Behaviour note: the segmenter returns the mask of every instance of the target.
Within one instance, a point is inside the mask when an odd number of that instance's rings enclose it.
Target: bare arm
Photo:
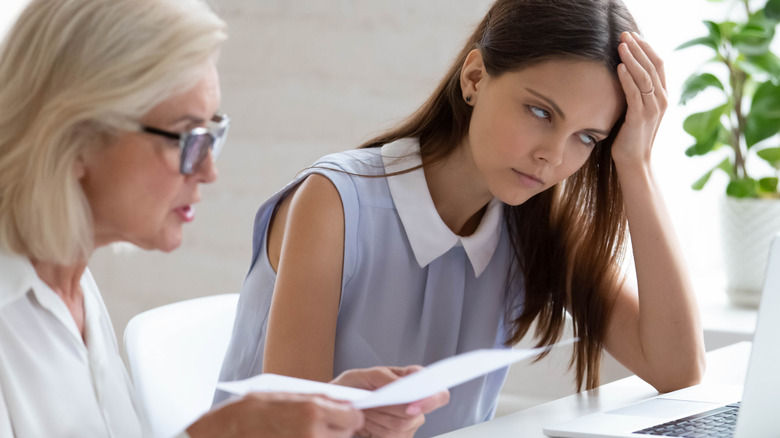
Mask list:
[[[703,372],[706,361],[698,309],[692,287],[672,224],[653,174],[650,161],[652,144],[667,103],[665,80],[662,62],[646,42],[623,35],[620,51],[623,65],[617,69],[628,104],[626,120],[613,146],[612,152],[623,194],[636,267],[638,293],[624,284],[616,300],[606,339],[606,348],[621,362],[660,391],[664,392],[698,383]]]
[[[268,251],[272,267],[277,270],[277,279],[270,311],[267,337],[264,355],[264,371],[313,380],[330,381],[333,373],[336,326],[340,296],[344,246],[344,214],[339,193],[327,177],[315,174],[308,177],[297,190],[281,203],[269,230]],[[384,407],[365,411],[365,426],[357,435],[380,437],[411,437],[424,422],[424,415],[448,402],[450,395],[446,392],[406,405]],[[335,379],[333,383],[373,390],[419,369],[415,366],[403,368],[377,367],[368,369],[347,371]]]
[[[325,382],[332,380],[336,324],[341,288],[344,240],[344,222],[343,209],[338,191],[326,177],[314,173],[304,181],[295,192],[284,200],[270,226],[268,245],[269,259],[278,273],[270,311],[264,358],[263,371]]]

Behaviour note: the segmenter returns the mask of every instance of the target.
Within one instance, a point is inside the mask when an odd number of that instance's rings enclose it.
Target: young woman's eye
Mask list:
[[[593,137],[589,135],[585,134],[579,134],[580,140],[585,144],[589,146],[594,146],[598,141]]]
[[[549,119],[551,114],[547,111],[541,108],[532,105],[528,105],[528,110],[535,116],[542,119]]]

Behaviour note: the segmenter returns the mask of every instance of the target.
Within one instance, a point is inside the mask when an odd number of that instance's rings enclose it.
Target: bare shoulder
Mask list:
[[[331,180],[320,174],[315,173],[309,176],[289,193],[279,204],[269,225],[268,238],[268,257],[273,269],[277,271],[283,243],[287,235],[294,226],[296,236],[303,237],[299,234],[333,233],[343,236],[344,221],[343,210],[340,194]]]

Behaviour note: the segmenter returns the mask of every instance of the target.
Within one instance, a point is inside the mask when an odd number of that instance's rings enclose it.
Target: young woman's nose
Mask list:
[[[534,158],[540,161],[542,161],[551,166],[559,166],[562,162],[566,143],[565,139],[558,136],[551,135],[543,138],[534,150]]]

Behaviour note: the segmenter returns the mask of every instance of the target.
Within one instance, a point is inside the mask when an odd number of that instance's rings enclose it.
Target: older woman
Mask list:
[[[119,356],[111,322],[96,285],[85,265],[95,248],[115,242],[130,242],[143,248],[170,251],[181,245],[183,225],[195,219],[193,205],[200,200],[199,185],[218,178],[214,162],[224,143],[230,119],[219,112],[220,92],[214,59],[226,37],[224,23],[199,0],[34,0],[25,10],[0,49],[0,317],[0,436],[38,437],[47,436],[141,436],[149,434],[134,401],[132,386]],[[446,402],[446,393],[409,405],[362,413],[348,405],[316,396],[281,394],[252,394],[207,413],[182,434],[193,436],[350,436],[358,430],[377,436],[409,436],[422,424],[423,414]],[[377,368],[347,372],[334,382],[368,388],[380,386],[414,369]]]

